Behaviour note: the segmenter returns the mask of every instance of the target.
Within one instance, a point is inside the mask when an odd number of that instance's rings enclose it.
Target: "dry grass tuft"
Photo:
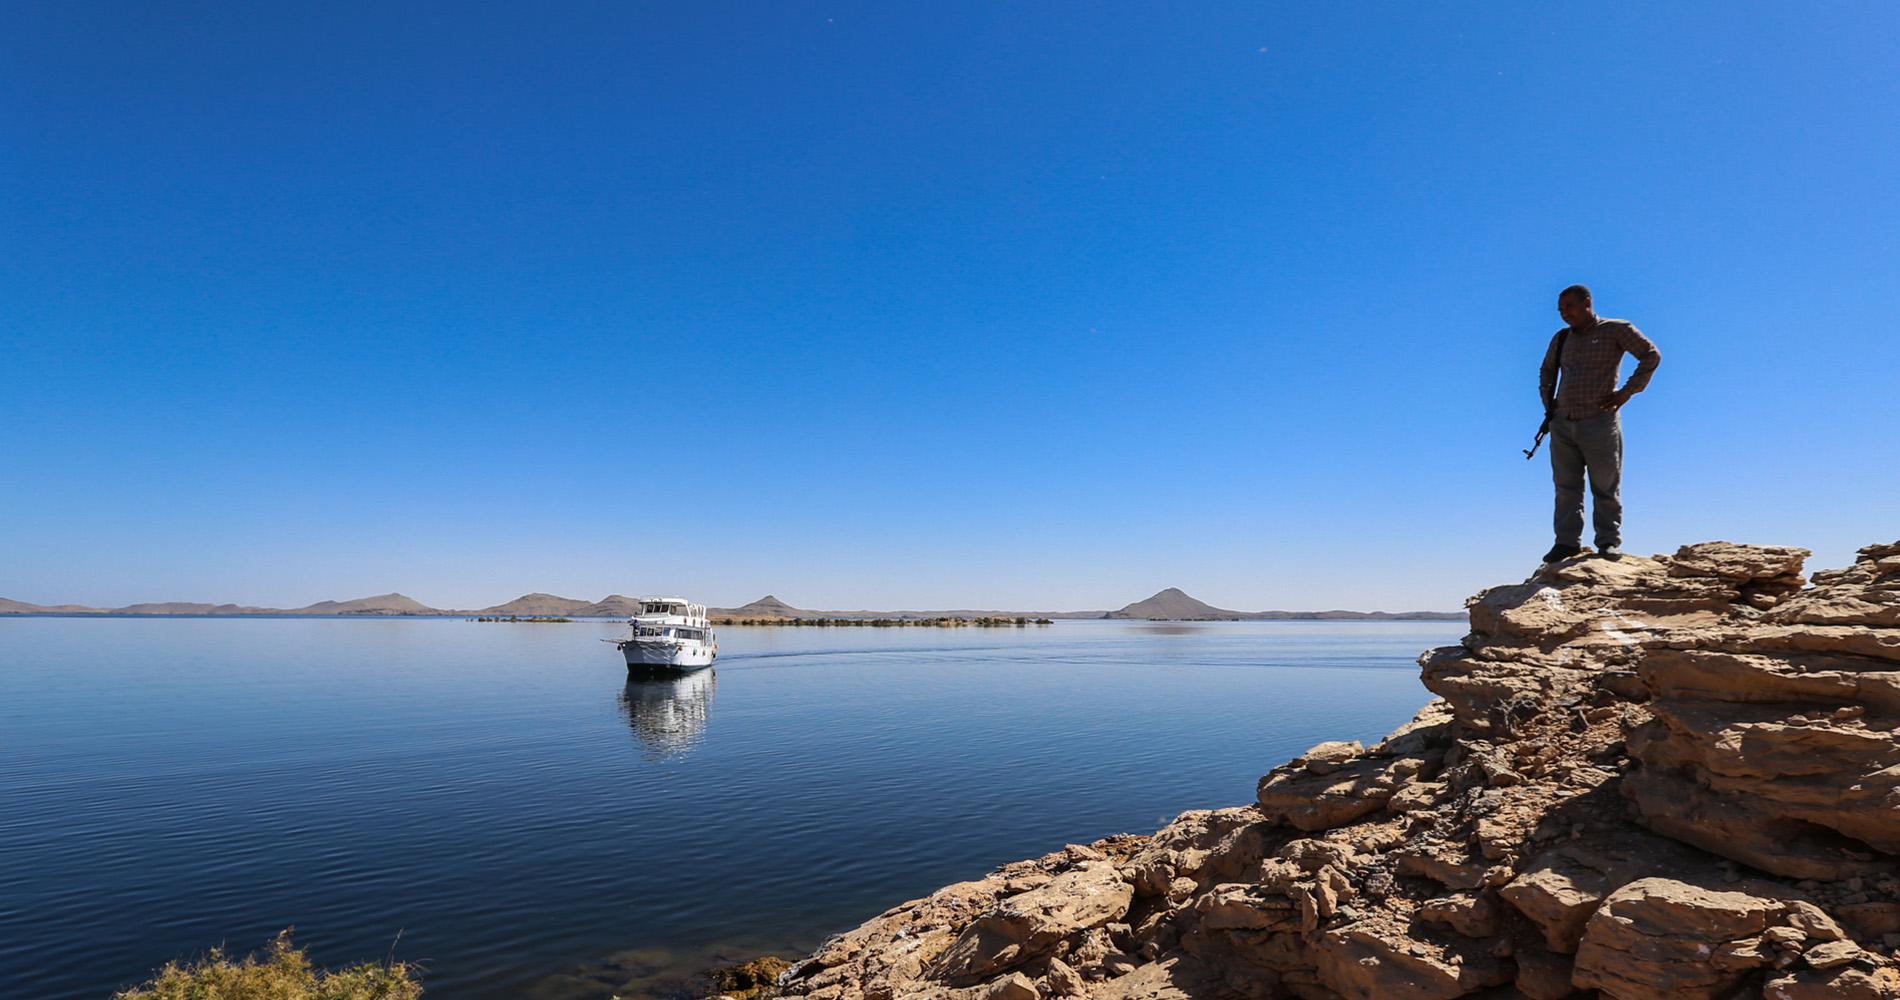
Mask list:
[[[288,928],[272,941],[267,955],[249,955],[235,962],[226,957],[221,949],[213,949],[206,957],[184,965],[176,960],[167,963],[155,978],[139,986],[115,994],[114,1000],[413,1000],[422,992],[415,967],[401,962],[364,963],[332,972],[314,969],[301,949],[292,947]]]

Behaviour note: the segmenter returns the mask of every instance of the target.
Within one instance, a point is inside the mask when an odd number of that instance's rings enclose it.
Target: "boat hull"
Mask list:
[[[683,673],[710,667],[716,658],[716,648],[709,643],[633,640],[624,642],[620,646],[630,674]]]

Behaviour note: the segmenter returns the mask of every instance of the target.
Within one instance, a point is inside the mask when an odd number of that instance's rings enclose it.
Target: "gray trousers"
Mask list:
[[[1549,451],[1555,488],[1554,534],[1558,544],[1580,545],[1583,526],[1585,474],[1591,492],[1595,548],[1621,545],[1622,504],[1620,498],[1620,477],[1623,452],[1620,416],[1614,412],[1577,421],[1560,416],[1552,418]]]

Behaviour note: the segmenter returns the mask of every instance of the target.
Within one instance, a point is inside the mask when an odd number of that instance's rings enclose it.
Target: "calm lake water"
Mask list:
[[[1150,832],[1183,810],[1249,803],[1259,774],[1322,739],[1378,739],[1428,700],[1412,660],[1424,649],[1457,641],[1464,623],[1198,623],[1078,621],[1023,628],[723,628],[717,668],[681,681],[631,683],[607,638],[619,623],[515,624],[432,619],[0,618],[0,981],[7,996],[101,1000],[167,961],[222,943],[243,954],[291,924],[317,963],[335,965],[387,955],[425,963],[432,998],[602,998],[635,975],[664,977],[717,960],[800,952],[894,904],[1007,862],[1120,832]]]

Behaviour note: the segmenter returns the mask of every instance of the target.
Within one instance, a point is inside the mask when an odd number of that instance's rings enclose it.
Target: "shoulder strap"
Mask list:
[[[1550,418],[1551,413],[1554,413],[1555,401],[1563,379],[1563,352],[1570,329],[1567,325],[1556,334],[1556,345],[1555,356],[1556,368],[1553,383],[1552,404],[1553,410],[1546,413],[1546,420]]]

